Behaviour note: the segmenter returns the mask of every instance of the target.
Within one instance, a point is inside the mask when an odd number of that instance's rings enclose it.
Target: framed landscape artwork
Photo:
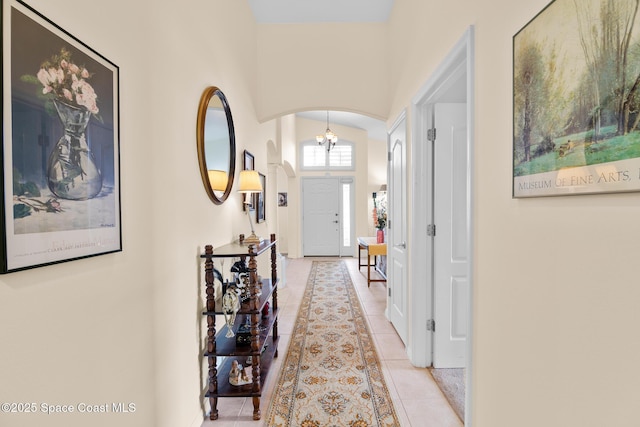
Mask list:
[[[640,23],[638,19],[638,0],[554,0],[513,37],[513,197],[529,197],[640,191]]]
[[[0,247],[0,274],[123,250],[121,240],[119,160],[119,105],[118,92],[119,70],[116,65],[30,7],[18,0],[2,0],[2,103],[3,137],[1,155],[3,167],[0,206],[2,233]]]

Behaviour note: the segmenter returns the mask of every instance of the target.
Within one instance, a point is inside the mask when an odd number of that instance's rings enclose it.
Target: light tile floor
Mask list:
[[[346,263],[375,340],[378,354],[382,364],[386,382],[402,427],[460,427],[464,425],[457,416],[436,384],[427,369],[413,367],[408,359],[402,342],[384,315],[386,304],[386,286],[384,282],[374,282],[367,288],[366,269],[358,270],[358,260],[354,258],[342,258]],[[262,421],[252,421],[253,406],[251,398],[222,398],[218,400],[219,419],[215,421],[205,420],[201,427],[250,427],[265,426],[271,394],[277,380],[279,369],[286,355],[289,340],[314,258],[286,259],[286,285],[278,291],[278,300],[281,311],[279,319],[279,331],[281,338],[278,346],[280,355],[274,364],[273,369],[263,387],[263,394],[261,402]],[[326,260],[331,258],[316,258],[320,260]]]

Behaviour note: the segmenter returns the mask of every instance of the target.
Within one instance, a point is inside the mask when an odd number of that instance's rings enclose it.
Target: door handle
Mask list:
[[[397,245],[395,245],[395,247],[399,247],[405,249],[406,249],[406,242],[403,241],[403,242]]]

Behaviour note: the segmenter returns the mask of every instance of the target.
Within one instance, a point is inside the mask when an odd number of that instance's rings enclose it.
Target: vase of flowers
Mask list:
[[[63,127],[64,133],[52,150],[48,159],[47,178],[49,188],[53,194],[61,198],[75,200],[84,200],[94,198],[102,189],[102,177],[86,142],[86,130],[91,114],[88,110],[70,105],[58,100],[54,100],[55,107]]]
[[[374,225],[377,229],[376,238],[377,243],[385,243],[385,235],[384,230],[386,226],[387,222],[387,218],[386,207],[383,203],[377,203],[375,196],[373,200],[374,201],[373,218]]]
[[[44,62],[35,77],[42,86],[42,94],[52,102],[63,129],[63,134],[51,151],[47,165],[47,181],[50,191],[59,198],[74,200],[86,200],[94,197],[102,190],[102,176],[87,143],[86,131],[91,115],[98,115],[97,96],[93,88],[87,81],[91,76],[87,69],[77,65],[71,61],[71,53],[63,48],[59,54]]]

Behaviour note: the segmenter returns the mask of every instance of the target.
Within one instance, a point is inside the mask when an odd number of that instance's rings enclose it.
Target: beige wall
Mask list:
[[[285,114],[305,110],[332,109],[362,113],[378,118],[386,119],[388,111],[388,70],[390,65],[385,59],[387,52],[387,25],[380,23],[358,24],[315,24],[307,25],[289,24],[285,25],[261,24],[257,27],[257,48],[258,56],[256,104],[256,114],[259,120],[266,120]]]
[[[389,119],[393,119],[404,108],[470,24],[475,26],[476,70],[474,191],[475,265],[473,280],[474,341],[473,352],[473,425],[483,427],[532,426],[622,426],[636,423],[637,415],[634,403],[640,400],[640,366],[640,342],[635,338],[640,317],[637,259],[640,253],[636,238],[640,235],[640,204],[637,193],[627,194],[515,200],[511,198],[511,176],[512,36],[546,5],[547,1],[484,0],[479,2],[463,1],[441,2],[397,1],[393,14],[391,55],[399,66],[393,69],[394,99]]]
[[[41,0],[28,2],[41,12],[121,67],[121,140],[122,224],[124,252],[0,276],[0,402],[28,402],[63,405],[98,404],[117,402],[136,403],[136,412],[132,414],[61,414],[53,415],[0,413],[0,426],[51,426],[111,426],[117,423],[123,426],[153,425],[155,418],[155,390],[160,382],[156,375],[154,302],[156,287],[153,278],[155,236],[153,219],[157,204],[157,193],[153,186],[165,177],[155,177],[154,170],[156,152],[150,143],[157,136],[153,124],[160,115],[149,106],[165,99],[160,91],[153,91],[149,76],[153,74],[155,58],[148,48],[150,41],[145,33],[134,33],[146,11],[143,7],[122,1],[100,3],[73,1],[50,2]],[[174,198],[165,192],[166,200]]]
[[[137,412],[115,418],[115,414],[58,416],[0,414],[0,425],[98,426],[167,427],[200,425],[201,374],[197,353],[202,339],[199,329],[199,253],[204,244],[222,245],[249,228],[236,193],[223,206],[212,205],[201,187],[195,148],[195,117],[199,97],[206,85],[218,85],[228,97],[236,124],[239,168],[243,148],[254,153],[259,171],[266,172],[266,141],[277,139],[276,124],[265,120],[285,112],[311,108],[334,108],[367,113],[393,122],[470,24],[475,25],[476,43],[474,277],[473,425],[481,427],[541,426],[613,426],[634,424],[640,379],[640,347],[635,326],[639,323],[637,272],[640,205],[637,193],[524,200],[511,199],[511,36],[546,5],[546,0],[523,1],[503,0],[428,2],[420,0],[396,0],[391,24],[315,27],[255,27],[245,2],[189,0],[185,2],[45,0],[29,0],[33,6],[121,67],[121,157],[123,252],[0,277],[0,401],[66,403],[136,402]],[[315,65],[315,58],[334,57],[335,70]],[[268,220],[257,229],[264,236],[276,226]],[[289,221],[296,222],[298,214],[290,209]],[[290,198],[297,191],[289,185]]]
[[[275,123],[259,124],[255,118],[252,93],[256,61],[254,24],[246,2],[209,1],[163,2],[114,0],[105,2],[30,0],[29,4],[120,66],[122,225],[124,250],[120,253],[0,276],[0,402],[30,402],[59,404],[135,402],[135,414],[82,415],[0,414],[0,426],[94,426],[169,427],[199,425],[202,420],[200,392],[203,388],[198,354],[203,338],[200,326],[200,263],[198,255],[205,244],[222,245],[249,228],[236,190],[222,207],[211,204],[202,187],[195,146],[196,112],[201,93],[209,85],[219,86],[228,98],[236,125],[238,169],[242,166],[242,150],[246,148],[255,155],[257,169],[267,174],[266,141],[275,139]],[[266,237],[269,224],[260,224],[256,230]]]

